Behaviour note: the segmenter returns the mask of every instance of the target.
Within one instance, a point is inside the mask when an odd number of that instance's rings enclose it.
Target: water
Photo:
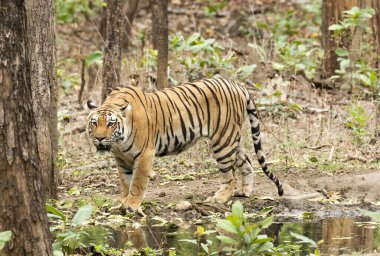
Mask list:
[[[299,222],[275,223],[266,231],[267,235],[275,238],[274,242],[276,246],[278,245],[293,244],[298,243],[296,239],[290,235],[290,231],[296,233],[306,236],[320,243],[319,248],[324,255],[339,255],[357,253],[374,253],[371,255],[380,255],[380,226],[361,222],[357,218],[347,217],[343,218],[332,218],[314,222]],[[126,228],[123,230],[112,230],[114,241],[109,245],[121,248],[127,241],[131,241],[138,250],[146,247],[157,248],[176,248],[177,255],[197,255],[198,249],[195,244],[179,241],[182,239],[194,239],[194,234],[196,227],[185,229],[174,227],[148,227],[141,229],[136,229]],[[212,241],[212,251],[219,251],[221,247],[220,243],[216,238],[217,233],[213,233],[206,238]],[[314,250],[303,244],[301,255],[307,255]]]

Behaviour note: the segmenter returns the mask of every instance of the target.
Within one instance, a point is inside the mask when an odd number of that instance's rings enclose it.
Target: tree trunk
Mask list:
[[[139,0],[128,0],[124,5],[123,10],[125,15],[124,22],[123,44],[123,49],[126,51],[130,43],[131,31],[133,21],[138,8]]]
[[[55,31],[54,24],[55,20],[54,9],[54,0],[26,0],[27,30],[27,38],[29,53],[33,100],[33,106],[37,127],[37,134],[38,150],[40,158],[44,189],[47,198],[57,198],[57,175],[55,175],[55,167],[54,162],[56,157],[58,142],[57,119],[57,86],[55,70],[56,57],[55,38]]]
[[[154,0],[150,0],[151,9],[152,13],[152,40],[153,48],[158,50],[157,63],[157,88],[162,89],[168,86],[168,24],[168,0],[162,0],[158,1]]]
[[[115,87],[119,86],[120,82],[121,56],[122,33],[123,15],[122,6],[123,8],[123,0],[107,0],[107,9],[106,13],[107,18],[106,27],[106,46],[104,51],[103,72],[103,77],[102,81],[103,85],[102,90],[102,100],[104,100],[112,90]]]
[[[122,49],[126,51],[131,41],[130,39],[131,33],[132,24],[136,13],[138,9],[139,0],[127,0],[123,5],[124,18],[123,21],[123,30]],[[107,14],[107,9],[105,8],[101,11],[100,15],[101,17],[99,25],[99,31],[105,42],[105,39],[107,34],[106,30]]]
[[[371,25],[373,32],[373,40],[375,48],[376,54],[375,56],[371,55],[373,59],[372,58],[372,63],[377,67],[380,63],[380,1],[376,0],[372,0],[370,1],[365,1],[365,3],[369,3],[370,5],[364,7],[371,7],[376,11],[375,15],[372,19],[371,21]]]
[[[0,139],[0,170],[1,177],[0,182],[0,231],[12,230],[12,240],[5,245],[4,254],[21,256],[26,255],[51,255],[51,245],[49,241],[49,233],[47,217],[44,205],[45,199],[40,168],[36,130],[36,121],[34,117],[32,100],[31,67],[29,59],[27,19],[24,0],[15,0],[11,1],[0,1],[0,13],[4,14],[0,20],[0,36],[1,40],[0,49]]]
[[[322,64],[322,74],[323,78],[328,78],[335,74],[335,70],[339,68],[339,63],[337,60],[337,56],[335,52],[336,49],[341,46],[339,40],[334,39],[334,31],[329,31],[328,27],[333,24],[337,24],[341,20],[343,11],[350,9],[355,6],[359,6],[359,0],[342,0],[338,1],[334,0],[323,0],[322,7],[322,48],[324,49],[325,55]]]
[[[327,30],[330,25],[339,23],[341,20],[343,11],[348,10],[355,6],[362,8],[373,7],[376,12],[375,17],[370,20],[371,28],[372,26],[374,40],[373,41],[376,53],[376,56],[371,55],[371,57],[368,61],[375,64],[379,62],[380,44],[380,1],[376,0],[343,0],[339,1],[331,0],[323,0],[322,11],[322,46],[325,52],[325,56],[322,65],[322,75],[325,79],[331,77],[339,67],[339,65],[335,51],[338,47],[343,47],[350,51],[350,58],[353,63],[360,57],[360,49],[363,33],[362,29],[358,28],[353,32],[352,39],[347,40],[337,40],[334,36],[334,31]]]

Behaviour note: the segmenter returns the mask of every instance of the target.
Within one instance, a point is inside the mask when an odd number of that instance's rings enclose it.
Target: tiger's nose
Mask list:
[[[102,142],[101,141],[105,139],[105,136],[97,136],[95,137],[98,141]]]

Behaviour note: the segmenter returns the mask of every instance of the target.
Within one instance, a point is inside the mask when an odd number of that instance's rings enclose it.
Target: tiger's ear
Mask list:
[[[96,104],[90,99],[87,101],[87,105],[89,109],[92,109],[97,108]]]
[[[129,111],[133,108],[132,107],[131,103],[128,103],[128,104],[120,108],[121,111]]]

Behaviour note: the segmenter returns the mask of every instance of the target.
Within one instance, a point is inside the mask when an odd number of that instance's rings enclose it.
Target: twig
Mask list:
[[[303,148],[309,149],[312,150],[318,150],[322,148],[332,146],[329,144],[322,144],[324,145],[314,146],[315,147],[309,146],[304,146]]]
[[[85,76],[85,65],[86,61],[85,58],[82,58],[81,60],[82,64],[81,73],[81,84],[78,96],[78,101],[80,109],[83,109],[82,102],[82,97],[84,89],[86,83]]]
[[[363,163],[367,163],[369,161],[363,157],[357,156],[348,156],[346,160],[347,161],[357,160],[363,162]]]
[[[333,156],[335,149],[335,145],[333,145],[330,152],[328,159],[328,161],[332,162],[333,160]]]
[[[327,198],[325,199],[330,199],[330,197],[325,189],[320,189],[316,190],[316,191],[322,194]]]

